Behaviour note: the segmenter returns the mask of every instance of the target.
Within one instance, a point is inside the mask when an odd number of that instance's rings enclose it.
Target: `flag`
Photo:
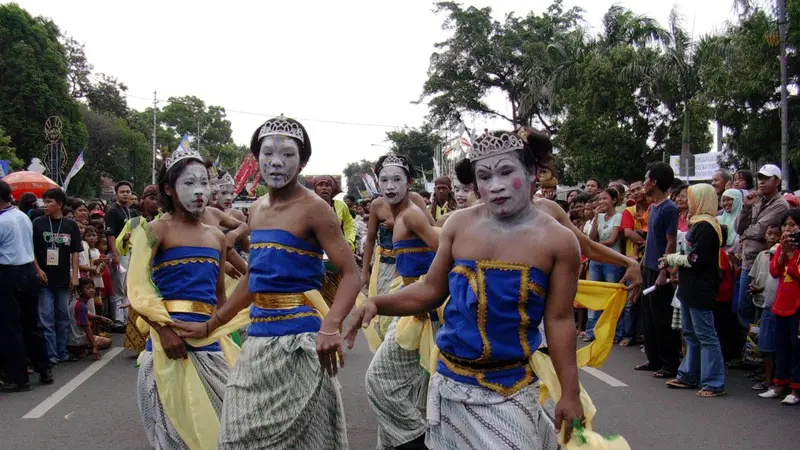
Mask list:
[[[235,186],[234,193],[236,196],[241,191],[248,179],[258,172],[258,162],[254,157],[252,153],[248,153],[234,177]]]
[[[428,184],[428,183],[424,169],[425,168],[420,168],[422,173],[423,179],[423,186],[427,186]]]
[[[259,186],[259,181],[261,176],[261,172],[257,171],[252,183],[252,185],[249,191],[248,190],[248,195],[251,196],[251,197],[255,195],[257,187]]]
[[[85,164],[83,156],[85,150],[79,154],[74,163],[72,167],[64,180],[63,189],[66,193],[70,180],[84,167]]]
[[[434,169],[434,178],[439,178],[441,175],[440,167],[438,162],[435,157],[433,159],[432,157]]]

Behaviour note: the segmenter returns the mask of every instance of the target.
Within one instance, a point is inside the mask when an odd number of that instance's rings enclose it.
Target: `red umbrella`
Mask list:
[[[4,177],[2,180],[9,184],[14,198],[19,199],[22,194],[26,192],[33,192],[39,199],[44,192],[50,189],[59,187],[56,183],[47,177],[36,172],[28,171],[18,171],[10,174]]]

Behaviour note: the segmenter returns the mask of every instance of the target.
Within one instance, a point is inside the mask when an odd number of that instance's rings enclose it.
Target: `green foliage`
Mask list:
[[[59,42],[60,31],[52,21],[41,17],[33,17],[17,5],[12,3],[0,6],[0,127],[4,128],[9,137],[18,157],[27,162],[34,156],[42,156],[46,142],[42,131],[46,120],[49,116],[59,116],[63,124],[63,143],[71,155],[84,147],[87,140],[86,130],[82,123],[78,103],[71,97],[67,80],[68,71],[64,47]]]
[[[9,160],[9,166],[12,171],[20,169],[23,167],[24,163],[21,159],[17,158],[15,149],[12,145],[11,140],[4,132],[2,128],[0,128],[0,160]]]
[[[362,160],[359,162],[352,162],[347,164],[344,169],[343,173],[346,179],[346,184],[345,193],[359,199],[361,190],[366,190],[360,175],[363,173],[371,174],[376,161]]]
[[[441,136],[435,133],[428,126],[424,126],[419,128],[406,128],[402,130],[387,132],[387,140],[392,141],[392,147],[394,152],[408,157],[415,169],[420,172],[417,181],[422,181],[422,171],[424,171],[429,180],[432,180],[433,168],[433,158],[437,149],[443,145],[443,140]]]
[[[94,85],[90,85],[87,89],[85,96],[89,106],[93,110],[97,112],[110,114],[117,117],[123,118],[127,117],[130,111],[127,104],[127,100],[124,93],[127,91],[127,86],[119,81],[115,78],[104,74],[100,74],[100,80]]]

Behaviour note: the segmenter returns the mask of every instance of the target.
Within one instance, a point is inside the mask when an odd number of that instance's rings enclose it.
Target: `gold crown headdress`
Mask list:
[[[199,152],[191,148],[189,145],[188,137],[184,137],[177,149],[165,160],[165,168],[168,170],[176,163],[182,160],[189,159],[193,159],[202,163],[203,160]]]
[[[260,130],[258,137],[258,141],[267,136],[272,136],[277,135],[290,137],[298,139],[301,143],[305,144],[305,137],[302,129],[298,123],[289,121],[282,113],[279,117],[266,121]]]
[[[394,152],[390,151],[385,158],[382,163],[382,167],[393,166],[404,168],[408,173],[409,169],[408,164],[401,158],[397,155]]]
[[[218,184],[221,186],[226,185],[235,185],[235,182],[233,178],[229,173],[225,173],[219,180]]]
[[[470,160],[474,161],[493,156],[523,149],[525,144],[522,138],[512,133],[504,133],[497,135],[487,134],[482,136],[477,140],[473,144],[472,150],[469,155]]]

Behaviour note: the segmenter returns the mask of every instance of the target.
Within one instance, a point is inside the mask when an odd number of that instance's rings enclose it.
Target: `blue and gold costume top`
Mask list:
[[[254,294],[255,299],[250,311],[251,323],[248,329],[248,335],[259,337],[280,336],[319,331],[321,324],[320,313],[308,304],[303,292],[321,289],[324,271],[323,258],[323,250],[284,230],[271,229],[269,230],[252,230],[251,237],[249,268],[249,291]]]
[[[217,304],[216,288],[219,271],[219,250],[204,247],[180,246],[157,252],[152,262],[152,280],[164,304],[172,319],[187,322],[206,322],[212,315]],[[219,342],[208,346],[195,348],[187,345],[188,350],[220,351]],[[152,350],[151,342],[149,338],[146,345],[147,352]]]
[[[435,255],[434,251],[430,248],[420,239],[408,239],[394,242],[393,249],[396,255],[396,271],[405,281],[414,281],[427,273],[433,260]]]
[[[380,223],[378,228],[377,239],[379,247],[380,257],[380,263],[395,264],[395,254],[393,249],[392,236],[392,231],[386,227],[384,223]]]
[[[538,327],[542,319],[549,276],[537,268],[508,262],[457,260],[449,275],[450,299],[444,310],[444,323],[437,335],[436,342],[441,354],[437,366],[438,372],[459,382],[483,386],[505,396],[509,396],[532,383],[536,378],[528,362],[529,357],[540,346],[542,339]]]

